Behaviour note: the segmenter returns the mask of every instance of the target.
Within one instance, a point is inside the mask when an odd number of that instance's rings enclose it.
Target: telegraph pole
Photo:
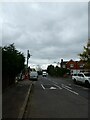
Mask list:
[[[30,50],[27,50],[27,69],[28,67],[28,51]]]
[[[28,67],[28,59],[29,59],[31,55],[30,54],[28,49],[27,51],[27,69]]]
[[[27,52],[27,62],[25,75],[25,79],[30,79],[29,71],[28,66],[28,61],[31,55],[30,54],[28,49]]]

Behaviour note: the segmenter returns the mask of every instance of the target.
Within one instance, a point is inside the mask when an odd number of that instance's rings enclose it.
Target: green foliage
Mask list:
[[[83,53],[79,54],[81,61],[82,59],[85,63],[85,68],[86,68],[90,69],[90,43],[88,43],[86,47],[84,45],[84,49]]]
[[[14,45],[15,44],[11,44],[8,46],[4,46],[2,49],[2,76],[3,80],[2,78],[3,82],[2,80],[3,84],[3,87],[7,87],[9,85],[14,83],[15,81],[15,77],[18,73],[22,72],[21,71],[24,67],[25,58],[23,54],[17,50],[16,49]]]
[[[55,66],[51,65],[49,66],[48,66],[47,70],[48,74],[52,75],[53,77],[55,73],[54,74],[55,70],[54,72],[54,67]]]
[[[61,77],[62,77],[66,74],[71,72],[69,70],[65,68],[61,68],[57,66],[55,68],[53,65],[49,65],[47,69],[48,74],[52,76]]]

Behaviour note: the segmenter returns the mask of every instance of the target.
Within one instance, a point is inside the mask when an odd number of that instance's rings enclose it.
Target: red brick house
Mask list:
[[[63,59],[61,59],[61,68],[66,68],[70,70],[71,74],[85,71],[84,66],[85,63],[81,60],[79,61],[75,61],[71,59],[70,61],[63,61]]]
[[[72,75],[72,73],[74,73],[83,72],[84,70],[84,62],[82,60],[78,61],[73,61],[72,59],[66,63],[67,69],[70,69]]]

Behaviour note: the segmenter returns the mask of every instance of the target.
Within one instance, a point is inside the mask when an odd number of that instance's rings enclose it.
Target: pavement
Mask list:
[[[20,118],[24,118],[23,117],[25,110],[28,100],[32,86],[32,81],[28,80],[22,80],[24,81],[19,81],[18,83],[13,86],[8,88],[7,91],[5,91],[2,95],[2,119],[13,118],[18,118],[16,119]]]

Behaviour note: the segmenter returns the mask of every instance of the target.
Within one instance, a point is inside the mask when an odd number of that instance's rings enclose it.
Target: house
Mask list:
[[[61,68],[66,68],[70,70],[71,74],[75,73],[84,72],[85,71],[84,67],[85,63],[81,60],[79,61],[75,61],[71,59],[72,60],[67,61],[63,61],[63,59],[61,59]]]
[[[67,65],[67,70],[68,68],[71,72],[71,74],[75,73],[84,72],[84,62],[82,60],[78,61],[73,61],[71,58],[71,60],[67,62],[66,67]]]

